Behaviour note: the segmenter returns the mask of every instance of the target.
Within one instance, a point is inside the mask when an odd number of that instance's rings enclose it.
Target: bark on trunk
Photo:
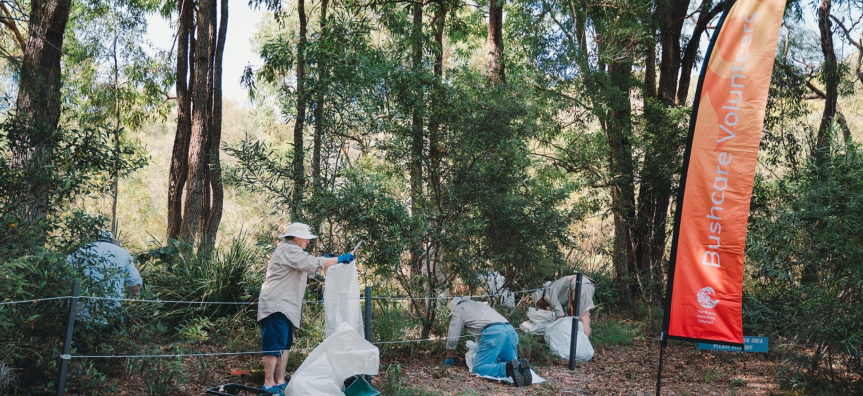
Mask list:
[[[27,39],[22,62],[16,107],[18,120],[23,126],[24,134],[11,139],[11,166],[20,169],[31,167],[37,169],[50,158],[50,153],[53,147],[53,137],[60,118],[61,96],[61,51],[66,26],[70,10],[70,0],[31,0],[29,36]],[[33,183],[24,194],[28,203],[26,207],[21,208],[20,215],[25,218],[34,219],[42,219],[47,215],[49,189],[38,183]]]
[[[646,122],[646,147],[639,188],[636,219],[633,228],[633,237],[635,264],[639,279],[650,278],[655,274],[664,256],[666,236],[666,219],[672,191],[672,176],[678,171],[668,166],[674,163],[680,148],[674,144],[678,132],[677,127],[668,116],[669,111],[676,106],[678,80],[681,58],[680,42],[683,23],[688,7],[689,0],[671,0],[657,9],[655,18],[659,31],[660,54],[659,69],[659,82],[653,98],[645,95],[644,111]],[[644,296],[643,283],[632,278],[630,290],[634,290],[634,297]],[[653,86],[647,88],[652,90]]]
[[[312,181],[314,194],[318,194],[321,189],[323,184],[321,178],[321,157],[324,128],[324,119],[325,93],[327,89],[328,72],[327,59],[318,59],[318,81],[315,94],[316,96],[314,114],[315,124],[314,129],[312,167]],[[322,0],[321,4],[320,19],[320,36],[319,41],[326,44],[327,36],[327,16],[328,0]],[[319,221],[315,220],[316,229],[319,229]]]
[[[724,9],[726,1],[721,1],[712,7],[713,0],[703,0],[699,17],[693,30],[692,36],[686,46],[681,63],[681,69],[677,94],[677,103],[684,106],[687,103],[693,68],[698,52],[700,42],[700,38],[707,28],[710,21]]]
[[[294,189],[293,204],[291,210],[291,220],[293,222],[302,220],[302,203],[305,187],[305,175],[304,158],[305,150],[303,138],[304,132],[306,106],[305,77],[305,49],[307,41],[307,21],[304,0],[298,0],[299,32],[299,40],[297,50],[297,70],[296,74],[297,82],[297,116],[295,121],[294,136],[294,156],[293,160],[294,176]]]
[[[191,98],[188,87],[192,84],[189,80],[190,52],[190,45],[192,40],[193,20],[193,4],[191,0],[178,0],[179,17],[178,24],[176,79],[177,125],[173,147],[169,176],[168,195],[168,211],[166,241],[179,238],[182,221],[182,204],[183,192],[188,174],[188,156],[191,133]]]
[[[503,10],[504,0],[489,0],[489,16],[487,46],[487,68],[490,81],[494,84],[505,83],[505,66],[503,60],[503,45],[502,32]]]
[[[835,53],[832,35],[832,24],[829,17],[831,6],[831,0],[821,0],[817,12],[822,54],[824,58],[825,96],[825,102],[821,120],[816,139],[816,152],[812,154],[818,159],[821,155],[819,153],[822,149],[829,146],[829,139],[828,135],[829,129],[836,115],[838,99],[839,73],[837,59]]]
[[[195,80],[192,113],[192,131],[189,149],[189,162],[188,179],[186,187],[184,209],[180,236],[185,240],[190,242],[195,241],[201,228],[202,210],[204,195],[206,172],[207,140],[209,136],[209,125],[212,99],[211,92],[211,67],[213,48],[215,36],[215,0],[204,0],[199,2],[198,13],[197,42],[195,48]]]
[[[611,84],[619,94],[614,96],[622,98],[617,102],[609,103],[611,108],[610,117],[603,122],[607,140],[610,148],[609,157],[609,169],[612,177],[611,183],[612,208],[614,215],[615,237],[613,252],[613,259],[618,279],[628,285],[632,285],[632,281],[628,278],[635,273],[635,263],[632,236],[633,222],[635,218],[635,207],[633,163],[630,137],[631,131],[631,123],[630,82],[632,65],[629,61],[621,62],[614,61],[610,63],[608,72]]]
[[[420,198],[422,194],[422,163],[423,141],[423,119],[421,109],[423,98],[423,87],[417,82],[414,108],[412,112],[412,136],[410,166],[411,192],[411,207],[414,214],[418,214]],[[422,72],[422,39],[423,5],[418,3],[413,6],[412,45],[412,67],[416,73]]]
[[[811,155],[815,158],[816,164],[821,164],[826,154],[825,149],[829,148],[830,144],[829,130],[837,114],[838,98],[839,73],[832,35],[832,24],[829,17],[832,4],[830,0],[821,0],[817,12],[822,54],[824,58],[823,68],[825,86],[824,91],[825,102],[821,120],[816,138],[816,144]],[[801,282],[808,285],[816,283],[819,279],[817,266],[809,262],[804,267]],[[824,223],[817,219],[814,225],[816,229],[824,228]]]
[[[430,165],[428,170],[429,188],[433,195],[434,202],[439,202],[440,194],[440,176],[439,169],[441,158],[441,152],[439,144],[439,140],[440,118],[439,113],[444,107],[443,72],[444,46],[444,30],[446,14],[446,10],[439,4],[432,24],[434,28],[436,45],[435,60],[433,68],[433,72],[436,77],[436,84],[432,101],[432,107],[437,110],[432,113],[429,124],[429,159]]]
[[[212,248],[215,242],[223,210],[224,192],[221,178],[220,151],[222,124],[222,66],[229,12],[228,0],[221,0],[220,20],[218,28],[218,33],[213,66],[213,99],[209,145],[209,172],[208,177],[211,190],[209,212],[205,222],[205,228],[204,241]]]
[[[115,163],[113,168],[112,183],[112,191],[111,196],[112,200],[111,223],[111,231],[112,235],[117,236],[118,232],[117,207],[119,191],[120,154],[121,150],[120,143],[120,133],[121,119],[119,89],[119,75],[117,49],[117,32],[114,32],[113,47],[112,55],[114,63],[114,74],[115,116],[115,127],[113,132],[114,144],[114,156]]]

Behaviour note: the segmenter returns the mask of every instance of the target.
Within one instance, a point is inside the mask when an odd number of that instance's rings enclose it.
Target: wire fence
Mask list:
[[[259,302],[222,302],[200,301],[163,300],[118,298],[81,295],[77,296],[64,296],[0,302],[0,306],[48,301],[64,300],[73,298],[80,299],[118,301],[136,303],[185,304],[194,305],[255,305]],[[167,354],[104,355],[82,355],[62,354],[58,357],[63,360],[80,359],[144,358],[167,358],[190,357],[225,356],[250,355],[280,352],[278,351],[246,351],[242,352],[183,353]],[[456,296],[422,297],[398,296],[393,297],[379,296],[369,296],[369,300],[388,301],[435,300],[450,300],[456,298],[490,298],[511,295],[531,293],[541,289],[541,288],[516,291],[504,291],[496,293]],[[417,343],[446,341],[447,337],[432,338],[411,340],[397,340],[372,342],[373,345],[410,344]],[[346,297],[338,300],[365,300],[365,295],[354,297]],[[308,352],[314,348],[303,348],[301,349],[291,349],[290,352]],[[319,303],[323,300],[305,300],[306,303]]]
[[[277,353],[282,351],[246,351],[244,352],[224,352],[202,353],[155,354],[149,355],[60,355],[61,359],[96,359],[127,358],[165,358],[188,357],[226,356],[243,355],[251,355],[269,353]],[[391,341],[371,342],[371,344],[376,345],[405,344],[446,341],[448,337],[441,337],[439,338],[433,338],[413,340],[399,340]],[[315,348],[302,348],[300,349],[291,349],[287,352],[310,352]]]
[[[257,305],[258,301],[246,302],[224,302],[202,301],[162,300],[106,297],[81,295],[75,298],[80,299],[143,303],[172,304],[205,305]],[[517,291],[509,291],[496,293],[459,296],[421,297],[399,296],[394,297],[376,296],[372,296],[371,300],[400,301],[423,300],[450,300],[456,298],[488,298],[504,296],[511,294],[519,294],[532,293],[542,288]],[[74,297],[70,296],[53,297],[13,301],[4,301],[0,302],[0,306],[47,301],[68,299]],[[354,297],[346,297],[338,299],[338,301],[357,300],[364,300],[364,295]],[[324,300],[304,300],[305,303],[318,303]]]

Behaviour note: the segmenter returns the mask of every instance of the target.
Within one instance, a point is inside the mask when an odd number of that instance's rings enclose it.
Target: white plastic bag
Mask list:
[[[311,395],[327,395],[342,396],[344,391],[344,379],[358,374],[377,375],[379,367],[379,349],[360,336],[348,323],[342,323],[334,334],[328,337],[312,351],[293,375],[286,389],[286,395],[298,396]]]
[[[347,323],[360,335],[364,334],[363,322],[360,305],[360,295],[356,262],[354,261],[348,264],[338,264],[330,267],[327,271],[325,280],[324,299],[325,329],[325,336],[329,337],[338,329],[341,323]]]
[[[522,331],[529,333],[540,333],[544,334],[547,326],[554,322],[554,313],[551,311],[536,309],[532,307],[528,308],[527,316],[528,320],[522,323],[519,327]]]
[[[532,333],[537,332],[537,324],[529,320],[526,320],[519,325],[519,329],[526,333]]]
[[[502,286],[505,284],[506,279],[503,275],[496,271],[490,273],[478,275],[478,279],[483,282],[486,290],[486,295],[497,302],[502,306],[511,311],[515,308],[515,294]]]
[[[564,359],[569,359],[570,355],[570,343],[573,317],[563,317],[554,322],[546,328],[545,339],[551,350],[554,355]],[[583,324],[578,321],[576,360],[584,362],[589,361],[593,357],[595,352],[588,338],[584,333]]]
[[[465,355],[465,360],[466,364],[469,369],[469,372],[473,372],[473,368],[476,356],[478,346],[477,342],[471,340],[467,340],[466,344],[468,351]]]

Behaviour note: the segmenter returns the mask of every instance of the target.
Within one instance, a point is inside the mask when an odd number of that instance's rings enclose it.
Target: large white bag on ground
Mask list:
[[[364,335],[363,322],[360,305],[360,292],[355,260],[348,264],[338,264],[330,267],[327,271],[325,280],[324,297],[325,331],[325,336],[328,337],[335,332],[341,323],[347,323],[360,335]]]
[[[344,381],[349,377],[360,374],[377,375],[379,367],[379,349],[360,336],[349,324],[343,323],[338,327],[337,331],[328,337],[311,352],[294,374],[287,386],[286,395],[298,396],[311,395],[325,395],[342,396],[344,391]]]
[[[573,317],[563,317],[554,322],[546,328],[545,339],[551,350],[554,355],[564,359],[569,359],[572,324]],[[593,357],[595,352],[588,338],[584,333],[583,324],[578,321],[576,360],[584,362],[589,361]]]
[[[532,307],[528,308],[527,316],[528,320],[523,322],[519,327],[522,331],[529,333],[539,333],[544,334],[547,326],[554,322],[554,312],[540,309],[536,309]]]
[[[465,356],[465,360],[466,364],[469,369],[469,372],[473,372],[473,368],[476,356],[478,346],[477,342],[471,340],[467,340],[466,345],[468,350]]]

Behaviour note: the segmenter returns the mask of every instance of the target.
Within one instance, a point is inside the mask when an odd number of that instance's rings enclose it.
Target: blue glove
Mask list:
[[[330,253],[327,254],[323,257],[328,258],[337,257],[334,254]]]
[[[350,253],[345,253],[345,254],[338,256],[338,262],[341,263],[349,263],[354,260],[354,255]]]
[[[454,358],[448,358],[444,361],[444,365],[449,366],[451,367],[455,365],[455,363]]]

